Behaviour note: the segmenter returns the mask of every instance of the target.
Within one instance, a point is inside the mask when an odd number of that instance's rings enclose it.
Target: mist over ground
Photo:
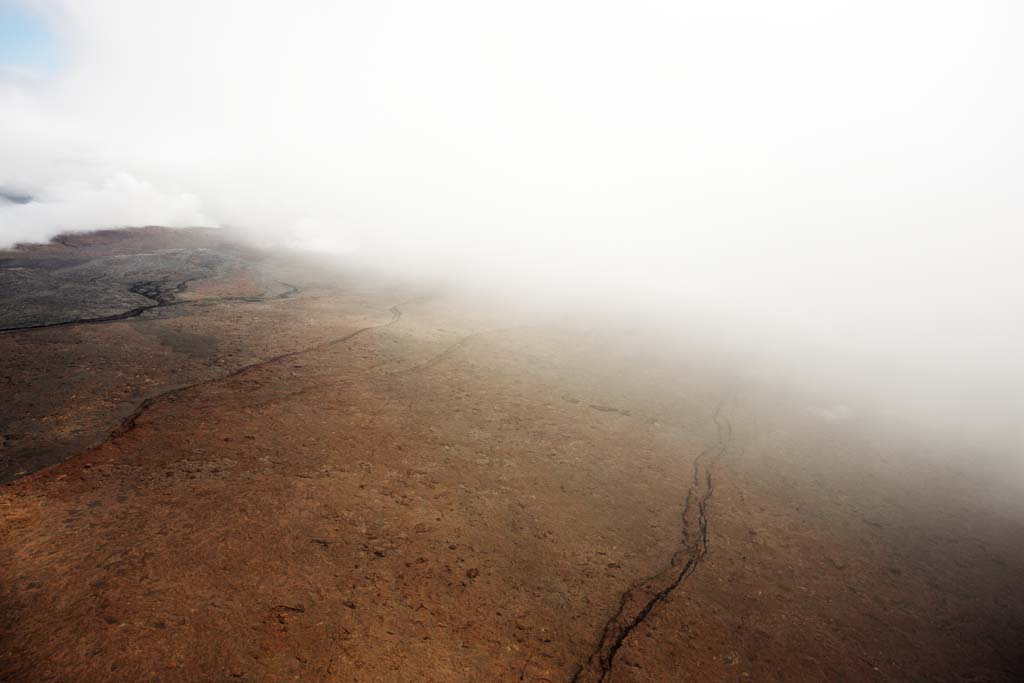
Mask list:
[[[0,235],[0,244],[45,240],[63,231],[146,224],[229,226],[261,244],[308,249],[393,273],[621,318],[658,320],[667,343],[697,325],[743,351],[760,374],[854,388],[892,414],[900,411],[980,445],[1021,453],[1024,439],[1024,293],[1022,219],[1024,215],[1024,91],[1018,85],[1024,8],[1013,2],[557,2],[488,3],[140,2],[37,0],[0,5],[42,27],[48,58],[0,62]]]

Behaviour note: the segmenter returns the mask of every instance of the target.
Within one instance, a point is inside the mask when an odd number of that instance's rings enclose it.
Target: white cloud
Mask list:
[[[0,184],[44,197],[42,204],[0,207],[0,242],[126,223],[220,223],[243,228],[259,239],[356,249],[366,262],[482,285],[526,289],[615,306],[708,315],[751,339],[799,339],[859,357],[922,368],[930,378],[995,377],[1005,393],[1024,376],[1018,350],[1024,343],[1021,219],[1024,215],[1024,90],[1017,86],[1024,50],[1017,34],[1024,10],[1015,2],[754,2],[471,2],[467,1],[366,3],[113,0],[36,0],[65,46],[67,68],[45,80],[0,78]]]
[[[32,241],[43,234],[95,229],[99,227],[116,227],[146,225],[161,225],[171,227],[213,226],[216,222],[202,213],[199,199],[194,195],[186,193],[174,194],[158,191],[150,184],[125,173],[119,173],[105,178],[96,184],[79,181],[48,185],[29,202],[0,206],[0,233],[12,242]]]

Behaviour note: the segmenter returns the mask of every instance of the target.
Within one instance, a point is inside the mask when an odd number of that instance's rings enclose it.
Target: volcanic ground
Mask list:
[[[638,330],[617,330],[568,312],[505,306],[237,243],[222,231],[148,228],[70,235],[0,254],[0,581],[0,681],[189,681],[1018,681],[1024,676],[1024,505],[1012,486],[977,472],[947,444],[809,403],[793,393],[753,383],[694,352],[655,352]]]

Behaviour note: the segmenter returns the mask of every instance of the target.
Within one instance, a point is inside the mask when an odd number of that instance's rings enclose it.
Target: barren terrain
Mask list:
[[[945,446],[861,419],[828,419],[828,408],[755,384],[686,353],[653,353],[637,330],[614,330],[569,314],[531,314],[234,244],[219,231],[147,229],[68,236],[0,254],[0,481],[0,643],[0,681],[75,681],[1017,681],[1024,675],[1024,507],[1005,487],[946,456]]]

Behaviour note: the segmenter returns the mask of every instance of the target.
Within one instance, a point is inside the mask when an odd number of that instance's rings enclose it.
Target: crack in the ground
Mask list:
[[[525,326],[500,328],[483,330],[464,336],[456,342],[439,353],[425,361],[416,365],[407,368],[396,370],[390,374],[397,375],[405,375],[421,371],[429,368],[445,360],[467,345],[470,342],[485,335],[524,329]]]
[[[223,303],[234,302],[259,302],[286,299],[296,295],[301,291],[299,287],[280,281],[276,281],[287,288],[284,292],[271,296],[226,296],[179,300],[174,296],[186,291],[188,283],[204,278],[193,277],[180,282],[168,290],[163,289],[163,283],[159,281],[142,281],[134,283],[128,288],[131,292],[152,300],[152,304],[138,307],[116,314],[91,318],[81,318],[51,323],[46,323],[0,328],[0,333],[5,333],[74,325],[115,322],[138,317],[144,313],[156,309],[191,304]]]
[[[603,682],[611,672],[616,654],[630,635],[647,617],[655,607],[666,600],[696,569],[708,552],[708,506],[713,490],[712,467],[728,448],[732,438],[731,422],[722,415],[721,402],[712,413],[716,428],[716,441],[704,449],[693,461],[693,479],[687,493],[682,514],[681,544],[673,555],[668,566],[656,574],[641,580],[625,592],[620,599],[618,611],[604,626],[599,642],[585,664],[578,669],[570,680],[574,683]]]
[[[403,314],[396,304],[388,309],[392,317],[386,322],[362,327],[344,336],[326,341],[306,348],[281,354],[243,366],[225,375],[182,386],[174,387],[146,399],[113,430],[105,440],[93,448],[98,447],[131,431],[137,426],[137,420],[157,402],[197,387],[208,385],[238,377],[254,369],[273,364],[280,361],[332,347],[346,342],[370,330],[389,327],[397,322]]]
[[[391,316],[386,322],[364,326],[340,337],[328,340],[312,346],[278,355],[240,367],[228,374],[189,384],[173,386],[145,399],[113,429],[103,439],[82,451],[79,455],[90,452],[129,433],[137,427],[138,419],[156,404],[192,389],[239,377],[252,370],[305,354],[329,348],[346,342],[368,331],[392,326],[403,316],[398,304],[387,309]],[[77,456],[70,456],[66,461]]]
[[[184,291],[189,283],[200,278],[194,277],[180,282],[169,290],[164,290],[162,281],[140,281],[129,286],[128,290],[148,299],[154,303],[143,306],[136,307],[120,313],[92,318],[81,318],[51,323],[44,323],[0,328],[0,332],[13,332],[63,326],[112,322],[137,317],[149,310],[182,304],[188,302],[175,300],[174,295]]]
[[[465,346],[475,338],[487,333],[487,331],[481,331],[464,337],[438,354],[419,364],[403,369],[397,370],[391,374],[402,375],[417,372],[433,366],[443,361]]]

